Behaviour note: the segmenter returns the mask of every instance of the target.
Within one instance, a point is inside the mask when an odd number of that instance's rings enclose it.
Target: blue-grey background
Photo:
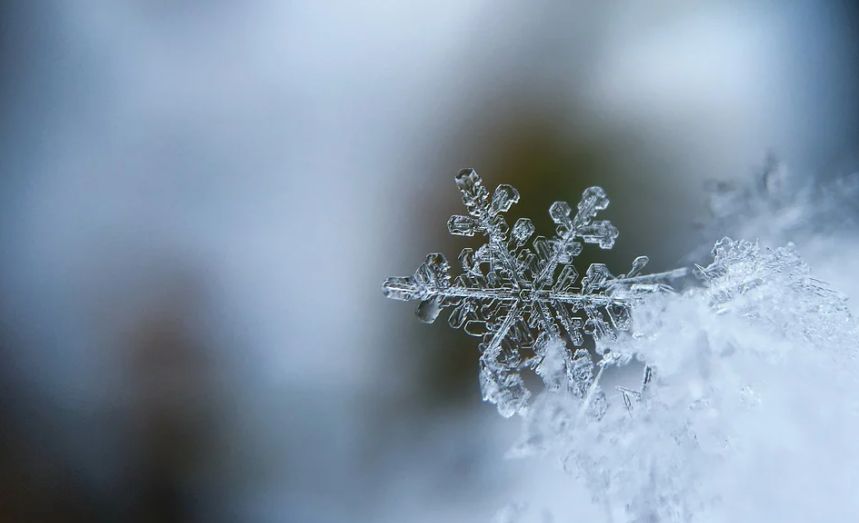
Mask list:
[[[383,300],[379,287],[385,276],[411,273],[428,251],[443,250],[452,258],[468,242],[447,237],[444,223],[461,205],[451,178],[462,167],[476,167],[490,184],[513,183],[524,197],[513,216],[530,215],[545,232],[547,206],[556,199],[576,200],[583,187],[599,182],[614,201],[608,213],[622,233],[611,253],[588,251],[621,272],[634,255],[650,254],[653,269],[668,269],[708,240],[695,225],[706,219],[704,181],[747,179],[774,153],[796,174],[817,183],[856,170],[859,139],[859,10],[849,2],[655,2],[649,3],[444,1],[440,2],[182,1],[5,1],[0,8],[0,424],[0,521],[486,521],[513,496],[572,496],[553,491],[555,468],[545,463],[502,459],[520,427],[479,401],[474,340],[440,325],[420,325],[408,305]]]

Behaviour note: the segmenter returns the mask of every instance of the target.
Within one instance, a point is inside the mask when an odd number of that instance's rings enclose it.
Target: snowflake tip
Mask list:
[[[513,186],[506,184],[502,184],[496,187],[493,197],[492,208],[495,213],[501,213],[506,212],[511,208],[513,204],[518,203],[520,196],[518,190]]]

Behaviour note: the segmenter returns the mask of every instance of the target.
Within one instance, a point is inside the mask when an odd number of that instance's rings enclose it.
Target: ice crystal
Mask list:
[[[627,273],[614,276],[603,263],[592,263],[581,278],[573,262],[587,243],[611,250],[619,232],[608,220],[596,219],[598,213],[606,209],[610,201],[600,186],[585,189],[575,211],[567,202],[557,201],[550,206],[549,214],[556,227],[552,237],[536,236],[533,221],[522,217],[509,227],[504,215],[521,197],[512,185],[500,184],[491,195],[475,170],[465,168],[455,178],[468,214],[452,216],[447,223],[450,234],[462,236],[483,235],[487,242],[477,249],[463,248],[458,258],[462,272],[453,278],[447,259],[440,253],[430,253],[412,276],[387,278],[382,292],[391,299],[420,302],[416,313],[422,321],[433,322],[445,308],[451,308],[449,324],[481,339],[480,378],[483,399],[496,404],[501,415],[508,416],[525,410],[530,396],[520,371],[533,368],[550,389],[565,388],[582,399],[588,411],[598,416],[604,399],[597,385],[601,371],[614,360],[614,356],[601,347],[631,327],[631,306],[644,295],[668,288],[667,281],[686,275],[685,269],[650,275],[640,274],[649,259],[643,255],[635,259]],[[602,358],[596,365],[585,347],[586,338],[593,339]],[[560,346],[550,343],[555,340],[564,340]]]

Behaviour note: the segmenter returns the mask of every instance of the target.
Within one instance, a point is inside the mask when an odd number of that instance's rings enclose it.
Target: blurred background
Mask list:
[[[469,241],[447,236],[446,218],[462,206],[452,178],[461,167],[476,167],[489,185],[512,183],[523,198],[510,215],[534,217],[538,230],[550,230],[546,210],[553,200],[574,201],[587,185],[602,184],[614,202],[606,214],[622,232],[614,251],[585,250],[583,265],[598,258],[620,273],[635,255],[648,254],[652,271],[671,268],[714,239],[695,226],[708,219],[706,180],[745,183],[773,154],[811,186],[848,174],[859,166],[859,9],[850,2],[653,2],[649,3],[444,1],[428,3],[274,1],[4,1],[0,7],[0,468],[0,521],[250,521],[255,522],[486,521],[516,498],[573,506],[586,518],[591,501],[548,462],[503,459],[520,428],[480,401],[475,340],[446,326],[419,324],[410,305],[384,300],[379,287],[386,276],[410,274],[429,252],[442,250],[452,259]]]

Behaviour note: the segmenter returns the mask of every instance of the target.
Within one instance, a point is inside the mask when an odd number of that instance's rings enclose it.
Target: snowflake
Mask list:
[[[480,378],[483,399],[496,404],[500,413],[508,417],[525,409],[530,395],[520,374],[527,367],[536,371],[550,390],[565,386],[597,410],[596,386],[602,371],[615,357],[605,348],[620,332],[630,330],[631,305],[643,294],[669,289],[665,282],[686,275],[685,269],[647,275],[639,274],[649,259],[644,256],[637,257],[627,273],[614,276],[603,263],[592,263],[581,279],[573,263],[585,243],[596,244],[603,249],[612,249],[619,232],[609,221],[594,219],[610,203],[601,187],[586,188],[574,214],[568,202],[559,201],[552,204],[548,212],[556,225],[555,235],[550,238],[539,236],[531,240],[536,228],[529,218],[520,218],[510,229],[503,215],[519,200],[519,192],[512,185],[500,184],[491,196],[474,169],[464,169],[455,178],[469,215],[454,215],[447,221],[450,234],[465,236],[484,235],[487,241],[479,249],[466,248],[458,255],[462,273],[452,279],[448,262],[442,253],[430,253],[412,276],[388,278],[382,288],[386,297],[404,301],[419,300],[417,315],[422,321],[433,322],[444,308],[452,308],[449,320],[451,326],[481,339]],[[594,375],[592,358],[585,345],[585,336],[592,339],[600,356],[600,371]],[[565,341],[562,355],[546,349],[557,339]]]

